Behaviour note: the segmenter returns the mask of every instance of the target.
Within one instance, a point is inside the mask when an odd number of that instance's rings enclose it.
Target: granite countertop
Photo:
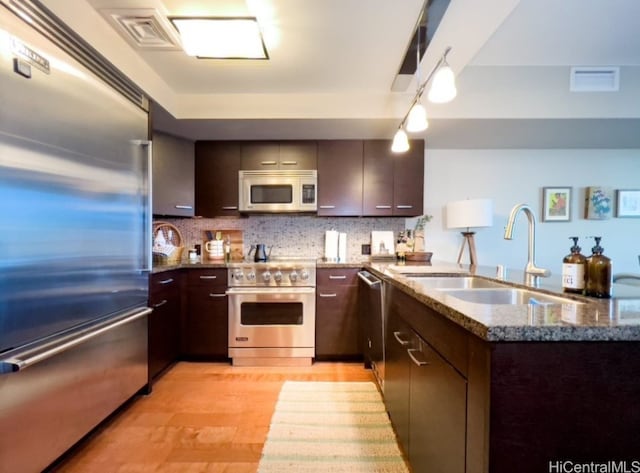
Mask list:
[[[154,264],[152,271],[152,274],[178,269],[196,269],[219,268],[226,268],[227,264],[223,261],[199,261],[191,261],[187,259],[183,259],[180,263],[166,264]],[[362,268],[368,261],[352,260],[344,262],[326,262],[319,258],[316,262],[316,268]],[[238,263],[241,261],[235,261],[232,263]]]
[[[153,274],[159,273],[172,270],[181,269],[198,269],[221,268],[227,268],[227,264],[223,261],[191,261],[187,259],[183,259],[180,263],[166,264],[154,264],[153,268],[151,272]]]
[[[496,266],[471,268],[467,265],[444,263],[435,263],[431,265],[411,265],[399,266],[394,264],[369,263],[365,265],[389,282],[482,339],[493,342],[536,341],[640,341],[640,287],[618,284],[613,285],[611,299],[600,299],[563,293],[560,277],[542,278],[539,288],[534,289],[546,294],[565,297],[579,301],[583,304],[515,305],[496,305],[467,302],[449,295],[445,291],[421,286],[418,279],[405,276],[401,272],[409,272],[426,276],[449,275],[470,275],[502,282],[510,286],[532,289],[523,285],[524,277],[523,271],[505,270],[499,279]]]

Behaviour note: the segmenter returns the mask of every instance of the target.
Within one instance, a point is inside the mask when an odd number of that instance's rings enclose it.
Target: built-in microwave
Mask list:
[[[317,208],[317,170],[240,170],[239,175],[239,212],[248,212],[280,213],[287,212],[315,212]]]

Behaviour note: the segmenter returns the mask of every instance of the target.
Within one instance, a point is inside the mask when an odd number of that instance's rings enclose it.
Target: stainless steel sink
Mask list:
[[[447,295],[468,302],[480,304],[503,305],[534,305],[557,304],[567,304],[580,305],[584,303],[575,300],[559,296],[553,296],[525,289],[501,287],[502,288],[480,289],[443,290],[442,292]]]
[[[506,288],[507,286],[498,282],[476,277],[427,277],[423,276],[415,277],[410,277],[411,281],[419,285],[424,288],[433,289],[455,289],[490,288]]]

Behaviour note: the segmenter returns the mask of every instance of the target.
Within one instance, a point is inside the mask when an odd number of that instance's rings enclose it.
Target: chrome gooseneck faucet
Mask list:
[[[530,207],[526,204],[517,204],[511,211],[505,229],[504,238],[508,240],[513,239],[513,231],[515,220],[521,210],[526,214],[528,221],[528,260],[525,269],[525,284],[530,286],[537,287],[539,283],[539,277],[548,277],[551,273],[549,270],[537,267],[535,263],[535,217]]]

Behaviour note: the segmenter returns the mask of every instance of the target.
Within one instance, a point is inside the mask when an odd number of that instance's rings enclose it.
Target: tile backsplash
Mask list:
[[[397,233],[405,228],[405,218],[333,217],[270,215],[252,215],[242,218],[160,218],[154,221],[169,222],[178,228],[183,236],[185,248],[193,248],[195,244],[202,244],[206,239],[205,230],[243,230],[244,255],[248,252],[251,246],[257,243],[263,243],[272,248],[271,256],[292,256],[320,258],[324,255],[324,241],[325,231],[334,230],[347,233],[347,261],[364,261],[369,257],[361,254],[361,244],[370,244],[371,230],[389,230]]]

